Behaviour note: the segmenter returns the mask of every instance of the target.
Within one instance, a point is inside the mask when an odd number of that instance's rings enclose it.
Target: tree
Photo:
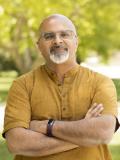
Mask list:
[[[21,73],[25,72],[31,69],[35,64],[39,57],[40,64],[42,60],[37,51],[35,44],[39,35],[38,31],[38,26],[44,17],[48,16],[50,14],[56,13],[60,13],[65,15],[69,17],[75,24],[77,28],[80,43],[78,48],[77,55],[78,61],[83,61],[90,52],[94,51],[103,57],[103,59],[106,59],[112,54],[113,50],[120,48],[119,39],[120,39],[118,35],[120,32],[120,23],[119,19],[120,15],[119,11],[120,9],[120,4],[119,0],[103,0],[105,1],[97,0],[64,0],[59,1],[53,0],[43,0],[45,1],[37,0],[9,0],[3,1],[5,0],[0,0],[0,30],[3,32],[0,32],[0,53],[14,60],[15,63],[18,69]]]

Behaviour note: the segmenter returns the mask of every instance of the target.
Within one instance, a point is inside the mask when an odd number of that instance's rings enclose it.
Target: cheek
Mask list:
[[[73,41],[69,41],[69,46],[70,52],[74,53],[75,51],[76,53],[77,47],[77,41],[75,40],[71,40]]]
[[[39,46],[39,48],[40,52],[44,55],[45,53],[45,56],[48,52],[49,54],[49,46],[41,43]]]
[[[72,43],[70,48],[70,52],[75,53],[77,49],[77,47],[75,43]]]

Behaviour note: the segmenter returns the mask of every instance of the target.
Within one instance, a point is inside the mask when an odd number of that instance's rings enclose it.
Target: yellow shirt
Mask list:
[[[116,91],[113,82],[108,78],[100,74],[94,72],[86,68],[82,67],[78,65],[69,71],[64,75],[64,81],[62,85],[59,82],[57,77],[55,73],[49,70],[46,65],[44,65],[20,77],[14,81],[12,86],[9,92],[5,114],[4,133],[8,130],[15,127],[20,127],[29,128],[29,122],[34,119],[40,120],[44,120],[52,118],[59,120],[79,120],[83,118],[90,107],[94,102],[101,103],[104,105],[104,109],[103,114],[110,114],[116,116],[117,112],[117,100]],[[93,147],[85,147],[81,146],[78,148],[48,156],[42,157],[34,157],[16,156],[14,160],[79,160],[112,160],[106,144],[105,146],[103,144]]]

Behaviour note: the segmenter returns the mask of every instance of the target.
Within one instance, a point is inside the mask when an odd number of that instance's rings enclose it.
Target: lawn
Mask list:
[[[109,146],[110,150],[111,151],[113,160],[120,160],[120,128],[119,131],[117,131],[113,137],[113,138]]]
[[[17,72],[13,71],[8,71],[10,72],[0,72],[0,103],[3,102],[7,101],[6,100],[8,91],[11,85],[13,80],[17,77]]]
[[[11,155],[7,149],[6,144],[2,137],[0,135],[0,160],[13,160],[13,156]]]
[[[10,86],[15,78],[17,77],[17,73],[13,71],[9,72],[0,72],[0,103],[5,102],[9,88],[10,88]],[[120,149],[120,132],[117,132],[114,136],[112,141],[109,146],[110,149],[112,154],[113,160],[120,160],[120,153],[119,155]],[[12,160],[13,158],[13,157],[8,151],[4,140],[0,135],[0,160]],[[113,80],[115,84],[117,91],[118,99],[120,102],[120,81],[119,79],[117,80]]]
[[[114,79],[113,81],[116,87],[117,92],[117,96],[119,102],[120,100],[120,79]]]

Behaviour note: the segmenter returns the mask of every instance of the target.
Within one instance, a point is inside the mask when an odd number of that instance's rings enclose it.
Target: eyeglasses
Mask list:
[[[72,39],[75,35],[75,33],[73,31],[69,30],[62,30],[64,31],[52,32],[45,32],[41,33],[40,39],[41,38],[42,38],[46,41],[56,40],[55,39],[57,34],[58,36],[59,34],[59,38],[64,39]]]

